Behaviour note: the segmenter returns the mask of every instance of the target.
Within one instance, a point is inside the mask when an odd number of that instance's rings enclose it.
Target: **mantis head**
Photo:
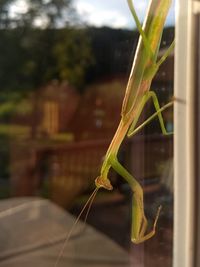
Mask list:
[[[95,181],[95,184],[97,188],[103,188],[110,191],[111,189],[112,191],[113,187],[111,184],[109,179],[107,178],[101,177],[103,176],[98,176]]]

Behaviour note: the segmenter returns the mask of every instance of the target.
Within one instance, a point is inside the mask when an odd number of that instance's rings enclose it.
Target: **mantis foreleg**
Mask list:
[[[142,242],[152,237],[155,233],[156,226],[160,211],[161,207],[159,207],[154,221],[153,228],[148,234],[145,234],[147,230],[148,223],[144,212],[143,193],[143,190],[141,186],[135,178],[119,163],[118,159],[114,156],[110,158],[110,163],[113,169],[127,181],[130,186],[133,193],[132,208],[132,217],[131,236],[132,242],[136,243],[137,244]]]

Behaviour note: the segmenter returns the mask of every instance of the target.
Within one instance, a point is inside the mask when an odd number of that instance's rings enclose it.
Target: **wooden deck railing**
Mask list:
[[[51,188],[52,199],[62,205],[66,205],[77,195],[91,188],[94,184],[94,180],[99,174],[102,160],[109,145],[110,140],[95,140],[91,141],[85,141],[68,144],[52,148],[48,148],[49,166],[49,173]],[[122,158],[123,162],[137,178],[145,180],[145,184],[151,184],[150,178],[153,181],[159,177],[162,167],[165,161],[172,157],[172,137],[165,137],[161,135],[156,136],[138,136],[126,142],[122,148],[122,154],[118,156]],[[39,152],[44,154],[44,150]],[[114,179],[118,179],[117,175]]]

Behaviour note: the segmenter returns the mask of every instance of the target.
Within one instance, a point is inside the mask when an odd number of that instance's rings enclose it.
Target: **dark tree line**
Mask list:
[[[77,17],[71,6],[71,0],[42,0],[26,1],[27,5],[26,12],[17,14],[13,17],[10,13],[12,6],[17,2],[13,0],[3,0],[0,4],[0,47],[1,51],[0,58],[0,77],[1,91],[12,92],[14,91],[21,92],[33,90],[42,85],[54,79],[67,79],[72,84],[79,88],[83,85],[85,71],[87,66],[92,62],[89,40],[84,30],[77,27],[78,21]],[[37,21],[43,22],[41,26],[37,28]],[[62,25],[62,29],[58,28],[60,22]]]
[[[131,66],[132,58],[134,54],[138,33],[128,30],[116,30],[105,27],[103,28],[81,27],[77,16],[72,7],[70,0],[27,0],[27,9],[25,13],[19,13],[14,17],[9,14],[10,6],[15,4],[16,0],[2,0],[0,4],[0,103],[7,101],[20,98],[27,94],[34,91],[53,80],[66,80],[78,90],[82,92],[88,82],[92,82],[96,80],[121,74],[128,74]],[[173,39],[174,29],[170,28],[164,32],[164,38],[169,42]],[[39,19],[44,21],[43,27],[37,27],[36,21]]]
[[[1,38],[0,47],[1,52],[0,59],[0,63],[1,67],[0,72],[0,79],[1,89],[8,92],[17,91],[23,92],[33,90],[53,79],[67,80],[72,84],[78,88],[82,87],[84,80],[84,75],[87,68],[93,61],[91,52],[89,39],[83,30],[71,28],[59,29],[60,30],[50,29],[44,29],[46,30],[36,29],[28,30],[21,28],[15,28],[17,29],[5,30],[1,30],[0,33]]]

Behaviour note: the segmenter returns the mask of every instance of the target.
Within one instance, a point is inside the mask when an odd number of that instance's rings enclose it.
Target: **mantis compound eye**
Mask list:
[[[107,179],[100,177],[102,176],[98,176],[95,181],[95,184],[97,188],[103,188],[110,191],[111,189],[112,191],[113,187],[110,182],[110,180],[106,178]]]

